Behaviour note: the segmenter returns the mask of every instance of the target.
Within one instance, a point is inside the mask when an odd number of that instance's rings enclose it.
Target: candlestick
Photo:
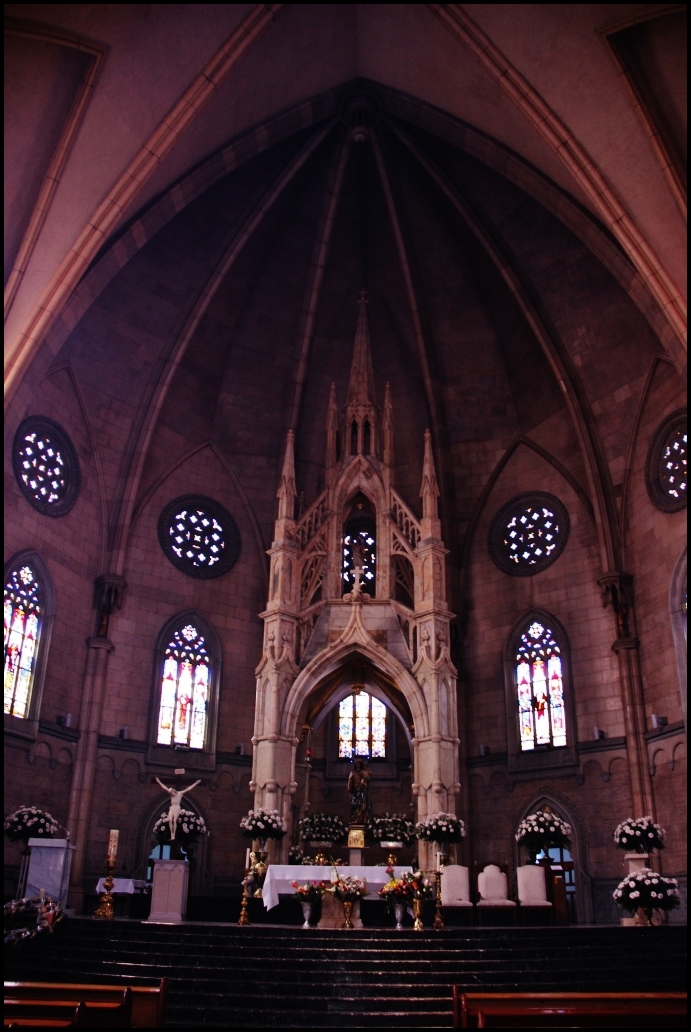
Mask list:
[[[117,864],[117,859],[113,856],[109,856],[106,862],[106,868],[107,874],[104,885],[105,891],[101,896],[100,904],[94,915],[94,918],[103,918],[108,920],[112,920],[114,915],[112,890],[114,885],[112,874]]]

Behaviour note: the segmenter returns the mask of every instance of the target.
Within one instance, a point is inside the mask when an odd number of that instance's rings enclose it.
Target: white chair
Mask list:
[[[443,906],[472,907],[472,903],[470,899],[470,886],[469,871],[467,867],[458,865],[449,865],[441,869],[441,890]]]
[[[537,865],[526,865],[517,867],[517,882],[519,903],[525,907],[539,907],[552,908],[552,903],[547,900],[547,888],[545,870],[543,866]]]
[[[512,908],[512,919],[515,923],[515,913],[516,903],[508,898],[508,876],[498,865],[490,863],[480,870],[477,877],[478,889],[480,897],[477,904],[478,908]]]

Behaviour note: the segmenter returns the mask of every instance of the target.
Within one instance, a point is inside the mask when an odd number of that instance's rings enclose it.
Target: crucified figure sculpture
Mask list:
[[[181,802],[183,795],[201,783],[201,778],[184,789],[178,789],[167,787],[160,781],[158,777],[154,777],[159,786],[170,795],[171,801],[167,816],[170,834],[170,841],[174,841],[181,810]]]

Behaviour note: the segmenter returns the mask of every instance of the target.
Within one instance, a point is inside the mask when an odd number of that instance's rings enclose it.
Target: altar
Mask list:
[[[287,865],[271,864],[268,868],[262,891],[262,896],[265,908],[270,910],[279,904],[279,894],[294,895],[293,883],[331,882],[334,869],[331,865],[318,866],[306,865]],[[354,877],[364,881],[367,887],[367,897],[376,897],[377,893],[391,879],[386,867],[378,866],[336,866],[337,873],[341,878]],[[394,867],[394,877],[400,877],[402,873],[411,871],[410,865]]]

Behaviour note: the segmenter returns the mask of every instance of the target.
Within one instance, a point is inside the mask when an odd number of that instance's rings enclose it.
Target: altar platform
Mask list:
[[[90,982],[147,985],[167,975],[170,989],[167,1027],[312,1028],[339,1027],[452,1027],[452,984],[460,984],[467,991],[597,991],[642,992],[683,991],[686,987],[686,927],[678,926],[655,928],[598,927],[473,929],[413,930],[373,929],[345,932],[270,926],[239,928],[235,925],[188,923],[174,927],[121,920],[110,922],[77,918],[60,923],[52,935],[44,935],[23,948],[5,951],[5,979],[17,981]]]

